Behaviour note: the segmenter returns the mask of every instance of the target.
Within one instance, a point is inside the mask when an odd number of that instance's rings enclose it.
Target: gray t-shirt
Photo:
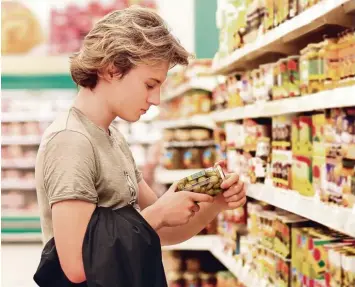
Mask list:
[[[57,118],[44,133],[38,152],[36,164],[36,185],[44,244],[53,237],[51,206],[57,202],[70,199],[76,199],[91,202],[100,206],[115,209],[131,204],[139,210],[137,199],[138,185],[142,177],[136,166],[131,152],[127,143],[122,135],[112,124],[109,128],[110,135],[92,122],[82,113],[77,109],[73,107],[66,113]]]

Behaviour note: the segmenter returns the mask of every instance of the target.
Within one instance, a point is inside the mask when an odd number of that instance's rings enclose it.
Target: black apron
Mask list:
[[[66,277],[60,266],[58,255],[56,250],[55,243],[53,238],[46,244],[43,250],[39,266],[34,276],[34,281],[41,287],[65,287],[69,286],[88,287],[167,287],[166,279],[162,262],[161,246],[159,237],[155,231],[146,221],[130,204],[120,209],[114,210],[109,208],[97,207],[92,215],[85,234],[82,251],[84,268],[86,276],[86,282],[79,284],[71,283]]]

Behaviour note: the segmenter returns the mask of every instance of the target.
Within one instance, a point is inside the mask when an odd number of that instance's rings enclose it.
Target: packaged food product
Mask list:
[[[195,192],[202,193],[206,193],[210,195],[216,195],[223,191],[220,186],[223,181],[225,177],[224,173],[221,167],[218,164],[217,166],[206,169],[182,179],[178,182],[177,189],[179,191],[185,190]]]
[[[188,272],[195,273],[199,273],[201,270],[201,264],[199,259],[197,258],[190,257],[185,260],[186,271]]]
[[[205,149],[204,148],[202,155],[202,167],[205,168],[211,167],[216,161],[216,151],[214,147],[209,147]]]
[[[197,273],[185,272],[183,275],[184,280],[185,278],[185,286],[194,287],[199,287],[199,278]]]
[[[193,140],[200,141],[209,140],[211,137],[211,132],[207,129],[193,129],[191,130],[190,131],[190,139]]]
[[[291,171],[292,163],[292,151],[282,150],[274,150],[273,148],[272,155],[272,164],[271,164],[273,184],[277,187],[279,187],[287,189],[291,189],[292,183],[292,175]]]
[[[343,201],[343,195],[341,183],[342,162],[341,158],[333,158],[327,157],[326,162],[326,194],[325,198],[326,202],[332,203],[338,205],[342,205]]]
[[[326,160],[325,156],[313,156],[312,161],[312,175],[313,189],[316,197],[322,201],[326,201]]]
[[[172,271],[167,274],[167,278],[168,286],[171,287],[184,287],[184,280],[183,275],[179,272]]]
[[[353,208],[355,205],[355,160],[347,159],[344,158],[342,164],[341,179],[342,194],[343,202],[343,206],[350,208]]]
[[[349,248],[348,250],[344,252],[341,256],[343,275],[344,276],[343,281],[343,286],[346,287],[355,286],[355,252],[354,248]]]
[[[176,129],[174,133],[174,139],[178,141],[187,141],[191,140],[191,130],[187,129]]]
[[[291,56],[287,58],[287,66],[288,78],[286,81],[285,86],[287,90],[288,94],[287,96],[290,97],[295,97],[300,96],[300,84],[299,65],[299,61],[300,57],[298,56]]]
[[[326,38],[324,42],[324,58],[325,64],[324,68],[325,72],[325,88],[330,89],[335,88],[338,84],[339,78],[340,80],[339,74],[340,76],[339,69],[339,58],[338,51],[337,38]]]
[[[274,0],[266,0],[265,3],[266,10],[266,14],[264,20],[264,27],[266,31],[272,29],[274,25],[274,13],[275,9],[274,4]]]
[[[169,142],[174,140],[174,132],[173,130],[165,129],[163,132],[163,137],[164,141]]]
[[[267,101],[272,99],[272,91],[274,84],[274,80],[273,69],[274,65],[272,62],[271,64],[267,64],[263,65],[260,66],[262,81],[262,96],[263,100]]]
[[[181,152],[179,149],[169,148],[170,149],[166,149],[163,156],[163,166],[167,169],[178,169],[182,168],[181,156],[182,158]]]
[[[183,155],[183,167],[187,169],[197,169],[202,167],[202,150],[199,148],[190,148],[186,150]]]
[[[231,108],[243,106],[243,101],[240,95],[241,78],[241,74],[234,74],[236,75],[231,75],[227,77],[228,100],[227,108]]]
[[[217,279],[215,275],[214,274],[206,273],[200,273],[201,287],[217,287]]]

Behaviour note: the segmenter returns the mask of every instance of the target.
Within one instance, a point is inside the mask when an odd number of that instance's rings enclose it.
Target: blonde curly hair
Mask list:
[[[178,64],[186,66],[191,55],[184,49],[176,38],[171,34],[164,21],[158,14],[149,9],[136,6],[132,6],[126,9],[115,11],[107,15],[97,22],[84,39],[81,50],[70,58],[70,69],[72,78],[77,85],[92,89],[96,86],[98,79],[98,74],[113,66],[122,77],[138,64],[156,64],[162,61],[168,61],[172,67]]]

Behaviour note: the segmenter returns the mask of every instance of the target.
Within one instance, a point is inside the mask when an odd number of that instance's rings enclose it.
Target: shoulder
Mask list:
[[[90,135],[82,124],[70,111],[63,113],[57,117],[49,127],[45,131],[42,137],[39,152],[48,150],[49,148],[54,147],[59,149],[63,149],[67,148],[80,150],[80,148],[84,148],[83,153],[87,149],[93,149]]]

